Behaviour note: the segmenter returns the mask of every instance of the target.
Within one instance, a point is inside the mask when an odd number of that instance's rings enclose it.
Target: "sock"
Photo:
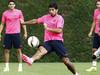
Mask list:
[[[22,63],[19,63],[19,67],[22,67]]]
[[[76,75],[78,75],[77,71],[75,74]]]
[[[5,63],[5,65],[8,69],[9,67],[9,63]]]
[[[31,61],[34,62],[33,58],[30,58]]]
[[[92,63],[92,66],[95,67],[96,67],[97,63],[98,62],[94,60]]]

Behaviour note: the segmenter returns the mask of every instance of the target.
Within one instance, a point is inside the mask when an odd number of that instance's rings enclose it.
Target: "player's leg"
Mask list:
[[[100,51],[100,47],[96,50],[98,51],[95,51],[93,55],[93,59],[96,60],[98,57],[99,59]]]
[[[99,43],[100,41],[97,41],[100,39],[100,35],[99,37],[97,34],[94,34],[93,45],[92,53],[94,54],[94,53],[99,47]],[[86,69],[86,71],[91,72],[92,71],[96,71],[97,69],[97,63],[96,59],[93,59],[92,64],[92,66],[88,69]]]
[[[11,35],[6,34],[4,39],[4,43],[3,46],[5,50],[4,49],[4,54],[5,66],[3,71],[5,72],[9,71],[9,58],[10,50],[12,47]]]
[[[68,56],[67,51],[64,46],[62,41],[58,41],[56,40],[52,42],[53,48],[54,48],[57,55],[61,57],[59,58],[61,58],[63,62],[71,72],[75,75],[79,75],[76,71],[74,66],[70,60],[69,60]]]
[[[33,55],[31,59],[32,59],[33,62],[39,59],[46,54],[51,52],[52,51],[51,42],[52,41],[46,41],[48,42],[44,42],[43,46],[39,46],[38,51]]]
[[[97,60],[95,59],[93,59],[92,63],[92,67],[95,69],[92,69],[96,71],[97,69],[96,70],[97,64]],[[97,48],[93,48],[93,55],[97,50]],[[91,71],[92,71],[92,70],[91,69]]]
[[[18,71],[19,72],[23,71],[22,64],[21,54],[22,55],[21,49],[17,49],[17,57],[19,62]]]
[[[21,57],[22,53],[21,48],[22,47],[20,39],[20,34],[18,33],[19,34],[15,34],[12,36],[13,44],[14,48],[17,49],[17,56],[19,64],[18,67],[18,72],[24,71],[23,70],[22,65],[22,61]]]
[[[99,58],[100,52],[100,47],[96,50],[98,51],[95,51],[92,57],[93,60],[95,61]],[[92,70],[96,71],[98,69],[94,66],[96,66],[96,64],[94,61],[93,66],[90,70],[87,71],[92,71]]]
[[[98,47],[97,51],[95,51],[93,55],[97,57],[97,59],[100,55],[100,35],[98,38],[98,45],[99,49]]]
[[[90,68],[86,69],[86,71],[91,72],[92,71],[96,71],[97,70],[96,65],[97,67],[97,63],[96,59],[93,59],[92,62],[92,66]],[[93,48],[93,53],[98,49],[94,48]]]
[[[24,54],[22,54],[22,58],[28,65],[32,65],[33,62],[39,59],[44,55],[47,54],[47,50],[42,46],[40,46],[35,54],[30,58]]]
[[[75,75],[79,75],[76,71],[75,67],[74,66],[71,61],[70,61],[68,57],[63,57],[62,59],[64,63],[71,72]]]
[[[48,51],[42,46],[41,45],[38,49],[38,50],[32,57],[33,62],[40,59],[40,58],[46,54],[47,54]]]
[[[3,71],[5,71],[3,72],[9,71],[9,52],[11,52],[7,49],[5,49],[4,52],[4,56],[5,60],[4,58],[5,62],[5,66]]]
[[[45,42],[43,46],[39,46],[37,52],[30,58],[24,54],[23,53],[22,58],[27,64],[32,65],[33,62],[39,59],[46,54],[52,50],[51,45],[50,47],[50,42],[48,41],[49,42]]]
[[[94,55],[97,57],[99,57],[100,53],[100,46],[96,52],[94,52]]]

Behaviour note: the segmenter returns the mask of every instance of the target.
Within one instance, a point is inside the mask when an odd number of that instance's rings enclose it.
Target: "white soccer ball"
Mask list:
[[[35,47],[39,46],[39,39],[35,36],[30,36],[28,39],[28,45],[31,47]]]

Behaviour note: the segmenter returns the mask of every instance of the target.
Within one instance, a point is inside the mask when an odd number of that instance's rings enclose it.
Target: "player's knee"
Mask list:
[[[68,63],[70,61],[69,58],[65,57],[63,57],[62,60],[64,63]]]
[[[5,53],[9,53],[10,51],[7,49],[4,50]]]
[[[22,53],[20,48],[19,50],[18,48],[17,53],[17,54],[21,54]]]
[[[92,57],[93,61],[94,60],[97,58],[94,54]]]
[[[42,46],[40,46],[39,48],[39,52],[40,51],[42,55],[47,54],[48,51]]]
[[[97,49],[95,48],[93,48],[92,50],[93,54]]]
[[[42,51],[42,55],[44,55],[48,53],[46,52],[48,51],[44,50]]]

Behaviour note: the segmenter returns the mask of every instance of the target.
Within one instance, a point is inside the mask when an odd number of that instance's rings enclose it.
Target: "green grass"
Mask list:
[[[4,72],[2,71],[4,66],[4,63],[0,63],[0,75],[72,75],[70,72],[70,70],[69,72],[63,63],[35,63],[31,66],[28,66],[28,65],[24,63],[23,65],[24,71],[19,73],[18,71],[17,73],[17,69],[18,63],[11,63],[10,66],[10,72]],[[99,75],[100,73],[99,69],[100,71],[100,63],[98,63],[98,71],[94,72],[86,72],[85,70],[91,66],[91,64],[89,63],[74,63],[75,66],[78,71],[79,71],[80,75]]]

